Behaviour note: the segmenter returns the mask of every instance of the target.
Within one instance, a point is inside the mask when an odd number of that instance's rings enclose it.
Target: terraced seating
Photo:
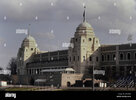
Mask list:
[[[110,87],[124,87],[133,88],[135,86],[134,82],[135,84],[133,77],[132,76],[129,76],[125,77],[121,77],[115,82],[110,85]]]

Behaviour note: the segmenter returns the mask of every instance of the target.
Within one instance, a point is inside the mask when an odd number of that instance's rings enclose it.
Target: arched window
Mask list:
[[[107,61],[111,60],[110,59],[110,55],[107,55]]]
[[[129,53],[127,53],[127,60],[130,60],[131,58],[131,54]]]
[[[112,60],[115,61],[116,59],[116,55],[114,53],[113,56]]]
[[[120,56],[120,60],[123,60],[124,56],[121,52]]]
[[[71,87],[71,84],[68,80],[67,85],[67,87]]]

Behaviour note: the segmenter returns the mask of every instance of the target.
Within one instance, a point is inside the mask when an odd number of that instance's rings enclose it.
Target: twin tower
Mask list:
[[[100,45],[99,40],[95,35],[92,27],[86,20],[86,13],[84,8],[83,19],[83,21],[77,28],[73,38],[72,37],[70,43],[73,44],[73,47],[69,47],[68,50],[68,67],[70,67],[74,69],[76,73],[85,73],[88,69],[92,67],[94,63],[95,62],[95,66],[98,66],[97,62],[95,60],[94,62],[94,57],[97,58],[95,55],[99,55],[98,54],[97,48],[98,49]],[[18,64],[17,66],[18,74],[25,75],[26,64],[28,63],[32,55],[36,54],[41,53],[39,49],[37,47],[35,40],[32,36],[28,35],[24,40],[20,49],[19,50],[17,60],[18,60]]]
[[[84,9],[83,17],[83,21],[77,28],[73,38],[72,37],[70,43],[71,43],[75,46],[73,47],[69,47],[68,53],[69,59],[68,63],[69,67],[71,67],[78,73],[84,73],[90,69],[91,69],[93,65],[98,66],[98,61],[96,63],[96,60],[98,60],[98,53],[98,49],[100,45],[99,40],[95,35],[92,27],[86,20],[85,10]]]

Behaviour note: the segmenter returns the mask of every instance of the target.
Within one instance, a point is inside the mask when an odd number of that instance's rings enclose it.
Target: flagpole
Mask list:
[[[86,14],[85,9],[86,11],[86,6],[84,6],[84,10],[83,17],[83,22],[87,21],[86,20]]]
[[[28,31],[28,36],[30,36],[30,28],[31,24],[29,24]]]

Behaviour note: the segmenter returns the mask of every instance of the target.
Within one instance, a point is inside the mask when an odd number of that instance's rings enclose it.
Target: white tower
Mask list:
[[[39,48],[38,50],[37,45],[35,39],[31,36],[30,36],[28,32],[28,36],[24,39],[22,43],[21,48],[19,48],[17,56],[17,73],[18,75],[22,75],[26,74],[26,68],[25,70],[26,66],[26,63],[30,61],[30,59],[33,54],[37,54],[39,52]]]
[[[93,29],[91,25],[86,21],[85,14],[85,10],[84,8],[83,18],[83,22],[80,24],[79,25],[77,28],[73,38],[71,39],[70,43],[74,45],[74,47],[69,47],[69,67],[75,68],[73,69],[78,73],[85,73],[85,71],[90,65],[91,64],[89,58],[98,48],[100,46],[99,41],[99,40],[95,35],[93,31]]]

